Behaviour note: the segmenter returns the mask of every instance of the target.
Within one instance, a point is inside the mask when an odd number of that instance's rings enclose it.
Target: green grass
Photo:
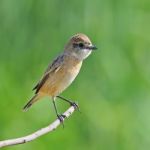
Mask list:
[[[31,90],[40,78],[48,64],[51,61],[61,52],[69,37],[79,32],[87,34],[99,50],[93,53],[84,63],[81,71],[75,82],[63,93],[64,96],[78,101],[82,112],[82,114],[76,112],[65,123],[65,130],[60,127],[55,131],[29,143],[4,149],[18,150],[35,149],[41,150],[46,149],[84,150],[82,149],[95,150],[148,150],[150,146],[150,138],[149,134],[150,128],[150,120],[149,116],[150,112],[150,38],[150,0],[124,0],[120,1],[84,0],[69,1],[47,0],[1,0],[0,3],[0,96],[0,140],[10,138],[22,136],[32,132],[47,125],[56,118],[51,101],[46,99],[35,104],[31,110],[25,113],[21,112],[22,107],[33,94]],[[59,108],[62,112],[69,106],[59,101]]]

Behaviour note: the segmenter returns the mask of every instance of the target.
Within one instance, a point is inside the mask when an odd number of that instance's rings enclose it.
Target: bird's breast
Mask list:
[[[61,92],[67,88],[74,80],[78,74],[80,70],[82,63],[83,62],[76,62],[72,60],[68,61],[67,60],[57,73],[58,74],[57,77],[58,75],[58,79],[60,75],[60,80],[58,80],[59,89],[60,89],[59,91]]]
[[[73,59],[65,58],[63,63],[55,73],[50,76],[43,88],[43,92],[51,96],[56,96],[58,95],[63,91],[71,84],[78,74],[82,65],[82,63],[83,62],[79,61]]]

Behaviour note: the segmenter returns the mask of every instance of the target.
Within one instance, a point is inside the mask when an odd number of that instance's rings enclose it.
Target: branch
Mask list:
[[[29,142],[36,139],[37,138],[54,130],[61,124],[59,120],[58,119],[56,120],[52,123],[46,127],[43,128],[38,130],[38,131],[35,132],[26,136],[18,138],[5,140],[4,141],[0,141],[0,148],[8,146],[20,144],[25,144],[23,143]],[[75,109],[72,105],[63,115],[67,116],[65,117],[68,118],[75,110]]]

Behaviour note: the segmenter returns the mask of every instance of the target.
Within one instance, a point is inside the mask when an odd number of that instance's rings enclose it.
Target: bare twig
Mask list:
[[[56,120],[52,123],[46,127],[43,128],[29,135],[22,137],[13,139],[3,140],[5,141],[0,141],[0,148],[8,146],[20,144],[25,144],[23,143],[29,142],[36,139],[37,138],[45,134],[54,130],[61,124],[59,120],[58,119]],[[75,110],[75,109],[72,105],[63,115],[67,116],[65,117],[68,118]]]

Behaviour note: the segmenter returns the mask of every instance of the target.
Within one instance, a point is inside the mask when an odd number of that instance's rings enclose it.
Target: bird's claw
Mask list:
[[[64,124],[63,121],[64,123],[64,118],[66,118],[66,116],[62,114],[60,116],[58,113],[57,117],[62,125],[63,125],[63,129],[64,128]]]
[[[75,108],[73,109],[77,109],[80,113],[81,112],[79,106],[76,102],[72,102],[69,104]]]

